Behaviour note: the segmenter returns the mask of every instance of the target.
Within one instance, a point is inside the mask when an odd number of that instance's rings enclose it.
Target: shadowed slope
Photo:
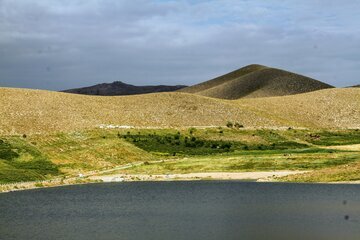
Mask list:
[[[301,75],[278,69],[265,67],[260,65],[250,65],[215,79],[190,87],[182,89],[181,91],[194,93],[200,95],[217,98],[228,99],[251,98],[266,97],[290,95],[309,92],[328,88],[332,88],[332,86],[310,78]]]
[[[187,86],[182,85],[170,86],[165,85],[145,86],[136,86],[128,84],[118,81],[111,83],[103,83],[88,87],[80,88],[65,90],[63,92],[80,94],[89,95],[114,96],[125,95],[130,95],[150,93],[161,92],[170,92],[178,90]]]
[[[256,64],[252,64],[226,74],[210,80],[191,86],[182,89],[177,91],[191,93],[198,93],[212,88],[217,87],[223,84],[240,77],[255,71],[267,68],[268,67]]]

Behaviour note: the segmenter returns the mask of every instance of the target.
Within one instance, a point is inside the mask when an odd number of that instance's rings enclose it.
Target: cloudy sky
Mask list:
[[[194,84],[236,69],[248,64],[255,63],[281,68],[300,73],[337,86],[346,86],[360,83],[360,0],[301,0],[283,1],[231,0],[213,1],[191,0],[178,1],[164,0],[57,0],[0,0],[0,86],[34,88],[58,90],[120,80],[136,85],[155,84]]]

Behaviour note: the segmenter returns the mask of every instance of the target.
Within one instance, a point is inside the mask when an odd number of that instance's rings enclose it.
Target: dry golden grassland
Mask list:
[[[148,127],[157,127],[161,128],[172,127],[213,126],[224,126],[228,121],[239,122],[247,128],[254,128],[264,127],[269,128],[290,127],[335,128],[360,128],[360,89],[356,88],[338,89],[329,89],[302,94],[280,97],[251,99],[229,100],[216,99],[185,93],[161,93],[129,96],[109,97],[88,96],[37,90],[0,88],[0,135],[46,133],[77,131],[87,129],[93,129],[102,124],[129,125],[141,128]]]
[[[360,128],[360,93],[359,89],[351,88],[344,89],[338,88],[336,89],[328,89],[307,93],[289,96],[265,98],[253,99],[245,99],[237,100],[237,102],[241,107],[280,122],[295,126],[301,126],[313,128]]]

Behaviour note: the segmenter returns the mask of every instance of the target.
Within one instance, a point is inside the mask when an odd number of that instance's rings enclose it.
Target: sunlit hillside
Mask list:
[[[187,93],[161,93],[141,95],[110,97],[86,96],[38,90],[0,88],[0,134],[25,134],[61,131],[71,131],[91,128],[95,128],[102,124],[126,125],[140,127],[179,127],[202,126],[224,126],[228,121],[241,123],[246,127],[265,127],[270,128],[295,126],[296,127],[319,127],[360,128],[360,89],[355,88],[322,90],[309,93],[283,97],[248,99],[243,99],[234,101],[211,98]]]

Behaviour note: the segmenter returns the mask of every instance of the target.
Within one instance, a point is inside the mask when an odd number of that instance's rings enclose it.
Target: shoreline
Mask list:
[[[265,172],[212,172],[177,174],[126,174],[96,175],[79,178],[72,178],[63,180],[55,179],[38,182],[14,183],[0,185],[0,194],[4,193],[37,189],[60,187],[75,185],[80,185],[100,183],[115,183],[138,182],[160,182],[183,181],[237,181],[235,180],[263,183],[278,183],[301,184],[360,184],[360,181],[350,181],[328,182],[286,182],[277,180],[277,178],[291,175],[304,173],[309,171],[269,171]]]
[[[104,175],[90,176],[89,179],[98,181],[107,182],[115,182],[138,181],[161,181],[168,180],[166,181],[179,180],[250,180],[260,182],[268,182],[275,181],[276,178],[290,175],[304,173],[308,171],[256,171],[254,172],[205,172],[193,173],[175,174],[177,173],[169,174],[116,174]]]

